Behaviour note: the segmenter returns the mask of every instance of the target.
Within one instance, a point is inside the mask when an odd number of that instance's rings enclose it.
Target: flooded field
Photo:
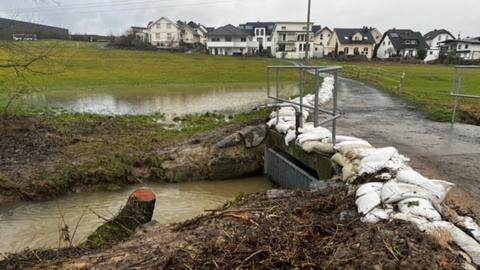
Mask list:
[[[81,242],[103,222],[91,210],[104,217],[109,218],[119,211],[131,192],[140,186],[132,186],[126,189],[115,192],[102,192],[75,194],[54,201],[29,203],[19,203],[11,205],[4,205],[0,207],[0,253],[21,251],[26,248],[54,248],[59,246],[59,229],[62,225],[62,215],[72,234],[78,222],[79,226],[74,239],[75,244]],[[151,184],[145,185],[155,190],[157,197],[156,206],[153,219],[162,224],[184,221],[200,214],[206,209],[215,209],[229,200],[233,200],[237,195],[243,193],[247,194],[266,190],[270,188],[270,182],[262,177],[210,182],[194,182],[175,184]]]
[[[22,101],[30,106],[37,107],[50,107],[61,111],[99,114],[106,115],[142,115],[158,113],[169,115],[180,115],[211,112],[232,113],[249,110],[260,104],[268,102],[266,87],[257,85],[233,85],[229,86],[221,85],[175,85],[150,88],[146,86],[140,86],[133,91],[129,89],[117,89],[113,90],[103,89],[75,91],[54,91],[40,92],[27,97]],[[295,85],[286,85],[282,90],[282,94],[287,97],[294,94],[299,88]]]

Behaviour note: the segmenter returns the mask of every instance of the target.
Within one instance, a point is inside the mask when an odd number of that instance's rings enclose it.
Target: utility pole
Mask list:
[[[308,5],[307,22],[307,27],[306,38],[305,55],[305,63],[308,59],[308,57],[310,49],[310,40],[309,42],[310,36],[310,23],[311,5],[311,0],[308,0]]]

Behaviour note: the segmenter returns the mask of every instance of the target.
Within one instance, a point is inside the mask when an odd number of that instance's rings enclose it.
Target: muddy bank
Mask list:
[[[209,269],[213,268],[230,269],[238,268],[251,269],[289,269],[293,268],[308,269],[363,269],[460,269],[462,263],[456,249],[449,246],[447,242],[441,243],[420,231],[413,225],[397,221],[372,225],[361,223],[356,213],[353,195],[348,195],[347,188],[341,187],[318,191],[305,192],[285,191],[271,191],[252,195],[234,203],[227,204],[220,209],[180,224],[157,227],[153,225],[144,227],[127,241],[110,246],[92,250],[74,249],[39,251],[29,251],[19,254],[13,255],[0,263],[1,269],[154,269]]]
[[[23,117],[10,119],[0,119],[0,203],[19,201],[42,200],[57,197],[68,193],[95,190],[115,190],[125,185],[149,182],[177,182],[207,180],[221,180],[258,174],[262,169],[263,140],[267,132],[261,125],[261,121],[249,121],[239,124],[221,125],[216,129],[214,118],[213,125],[202,119],[199,125],[205,125],[204,131],[193,132],[170,131],[157,124],[148,124],[130,121],[121,121],[115,118],[103,118],[72,123],[67,121],[49,121],[36,117]]]

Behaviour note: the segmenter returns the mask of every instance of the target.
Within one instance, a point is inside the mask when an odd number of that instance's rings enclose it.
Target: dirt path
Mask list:
[[[461,198],[464,190],[477,201],[480,200],[480,126],[476,126],[458,123],[452,131],[449,123],[441,123],[427,120],[423,114],[399,99],[363,83],[348,79],[339,79],[339,107],[344,115],[339,121],[339,134],[351,134],[368,140],[378,146],[396,146],[400,152],[412,159],[412,166],[428,177],[444,179],[456,183],[459,188],[452,193],[453,197]]]

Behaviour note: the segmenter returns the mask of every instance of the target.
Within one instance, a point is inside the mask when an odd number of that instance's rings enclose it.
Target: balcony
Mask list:
[[[233,41],[229,42],[225,41],[215,42],[210,41],[208,42],[207,43],[207,47],[210,48],[255,48],[259,46],[258,42],[254,41],[248,41],[244,42],[238,41]]]

